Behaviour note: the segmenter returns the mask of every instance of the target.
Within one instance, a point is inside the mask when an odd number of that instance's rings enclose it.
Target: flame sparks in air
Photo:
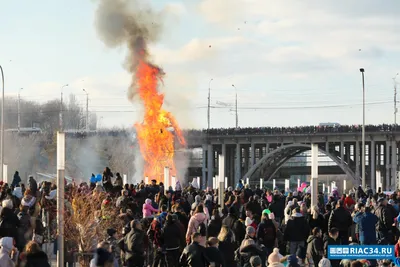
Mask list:
[[[174,159],[174,145],[175,135],[181,145],[186,145],[180,128],[172,114],[163,109],[164,95],[157,90],[159,81],[161,80],[162,72],[159,68],[141,59],[138,63],[136,73],[136,84],[138,88],[138,94],[144,105],[144,119],[142,123],[136,123],[135,126],[140,147],[140,150],[145,162],[144,175],[159,182],[163,181],[164,171],[164,167],[169,167],[171,175],[176,175]],[[172,133],[170,130],[171,126],[174,130]]]

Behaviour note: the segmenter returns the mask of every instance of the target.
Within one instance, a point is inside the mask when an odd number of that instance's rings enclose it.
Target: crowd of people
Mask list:
[[[72,266],[76,259],[70,255],[76,253],[90,253],[89,266],[114,267],[118,266],[139,267],[147,266],[218,267],[244,266],[248,267],[283,266],[296,267],[303,266],[328,267],[391,266],[390,260],[381,261],[360,259],[356,260],[328,260],[327,255],[328,245],[349,245],[394,244],[396,249],[396,256],[400,257],[399,227],[398,223],[400,192],[396,192],[389,196],[358,187],[345,194],[340,195],[335,191],[329,195],[319,193],[317,205],[311,207],[311,196],[307,187],[303,191],[260,188],[252,188],[240,182],[234,187],[228,187],[224,192],[224,200],[218,201],[218,191],[210,188],[199,190],[195,182],[183,188],[179,182],[172,188],[152,180],[150,184],[124,185],[121,176],[106,168],[100,181],[66,186],[66,209],[76,213],[82,212],[73,191],[77,194],[100,197],[99,209],[90,212],[96,216],[90,228],[96,227],[105,221],[110,225],[122,225],[118,228],[110,227],[97,235],[90,250],[83,251],[81,241],[73,242],[66,237],[65,244],[65,266]],[[17,172],[11,185],[1,184],[0,241],[0,266],[50,266],[50,256],[41,250],[44,243],[53,242],[56,238],[55,214],[56,186],[48,182],[38,184],[32,176],[25,188]],[[85,230],[81,238],[88,238],[89,232]]]
[[[218,128],[214,128],[207,130],[192,130],[186,131],[187,135],[193,135],[197,136],[206,134],[215,135],[274,135],[297,134],[306,134],[329,133],[353,133],[362,131],[362,125],[341,125],[335,124],[333,125],[305,126],[293,127],[260,127]],[[382,124],[384,125],[366,125],[365,128],[366,132],[387,132],[400,131],[400,128],[395,125]]]

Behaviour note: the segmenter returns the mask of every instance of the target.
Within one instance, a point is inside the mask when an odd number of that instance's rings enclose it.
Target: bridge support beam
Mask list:
[[[252,142],[251,141],[250,154],[251,152],[250,156],[250,160],[249,169],[255,164],[255,144]]]
[[[385,180],[385,187],[384,185],[385,190],[389,190],[390,186],[390,163],[389,165],[390,159],[390,145],[389,141],[386,141],[385,156],[385,165],[386,169]]]
[[[213,145],[208,145],[207,154],[207,186],[211,187],[213,186],[214,168],[214,156]]]
[[[375,151],[376,147],[375,141],[371,141],[370,152],[371,178],[371,183],[370,185],[372,190],[373,188],[374,192],[377,190],[376,185],[376,149]]]
[[[234,187],[238,183],[241,178],[241,147],[239,143],[237,143],[236,146],[236,153],[235,172],[235,176]]]
[[[310,181],[311,189],[311,207],[318,204],[318,155],[319,151],[318,148],[318,144],[312,144],[311,151],[311,160],[312,164],[311,169],[311,183]]]
[[[202,144],[202,174],[201,185],[201,189],[205,189],[207,186],[207,182],[206,184],[207,178],[207,145]]]
[[[340,146],[340,151],[341,165],[345,164],[344,163],[344,143],[345,142],[341,141]]]
[[[356,141],[356,143],[354,151],[354,156],[356,163],[356,167],[355,174],[357,178],[360,178],[360,146],[359,141]]]
[[[392,150],[391,154],[392,158],[391,163],[391,186],[395,186],[393,187],[391,187],[390,190],[396,190],[397,188],[398,181],[397,180],[397,145],[396,141],[392,141],[392,143],[391,150]]]

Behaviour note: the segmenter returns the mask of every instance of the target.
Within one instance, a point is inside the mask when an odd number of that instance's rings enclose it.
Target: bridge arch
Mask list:
[[[306,151],[311,150],[311,144],[291,144],[289,145],[282,146],[268,153],[263,157],[254,165],[250,169],[244,176],[244,178],[248,178],[253,181],[262,178],[267,179],[264,181],[267,181],[274,176],[279,169],[291,158],[297,155]],[[345,161],[342,165],[341,163],[341,159],[334,155],[322,149],[319,149],[319,152],[327,156],[338,165],[349,178],[356,180],[360,180],[360,177],[356,177],[355,173],[352,170]]]

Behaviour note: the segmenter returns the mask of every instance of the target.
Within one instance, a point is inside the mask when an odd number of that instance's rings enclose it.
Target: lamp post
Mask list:
[[[4,96],[4,90],[5,92],[4,85],[4,74],[2,66],[0,64],[0,68],[2,80],[2,91],[1,110],[1,133],[0,137],[1,149],[1,158],[0,162],[1,174],[2,180],[4,180],[3,174],[4,158],[4,115],[5,117],[4,108],[4,101],[5,103]]]
[[[84,88],[83,90],[86,94],[86,132],[90,131],[89,130],[89,119],[88,104],[88,94],[86,90]]]
[[[23,88],[20,88],[18,94],[18,133],[20,133],[21,116],[20,107],[20,93],[22,89],[23,91]]]
[[[363,108],[363,112],[362,110],[363,115],[362,132],[362,188],[365,188],[366,184],[365,171],[365,165],[366,161],[365,156],[365,88],[364,69],[360,67],[360,71],[362,76],[362,84],[363,102],[362,104]]]
[[[397,123],[397,84],[396,79],[399,74],[398,72],[395,76],[395,77],[392,78],[394,83],[394,125],[396,129],[397,127],[396,128]]]
[[[61,102],[60,110],[60,114],[59,123],[60,131],[63,131],[63,88],[69,86],[69,84],[66,84],[61,87],[61,95],[60,104]]]
[[[235,88],[235,112],[236,116],[235,114],[236,120],[236,128],[238,128],[238,100],[237,89],[235,85],[233,83],[232,86],[233,87]]]

